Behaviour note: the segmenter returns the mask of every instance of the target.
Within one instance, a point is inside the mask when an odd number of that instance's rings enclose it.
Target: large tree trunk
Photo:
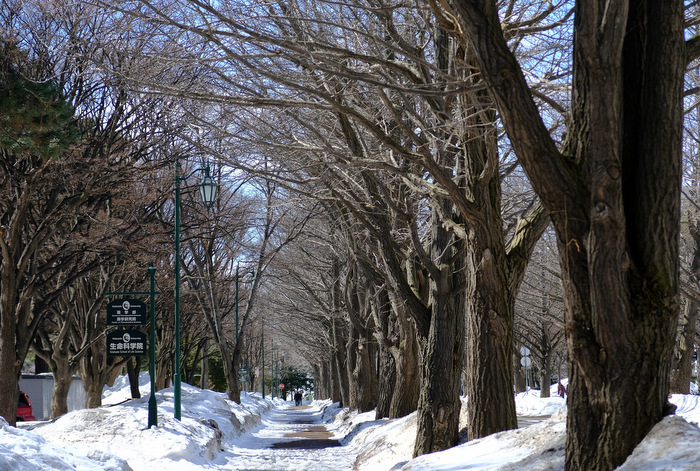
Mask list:
[[[81,376],[86,394],[85,403],[85,408],[95,408],[101,406],[102,392],[104,384],[106,364],[105,357],[105,351],[100,351],[101,347],[105,347],[104,342],[98,342],[98,346],[89,348],[90,351],[82,358],[80,364]]]
[[[540,398],[546,398],[550,397],[551,376],[552,364],[552,350],[553,352],[550,329],[552,326],[542,321],[540,343],[541,363],[539,372],[540,380]]]
[[[688,394],[692,377],[692,360],[695,347],[695,340],[700,312],[700,308],[692,296],[685,296],[684,308],[680,315],[677,336],[677,341],[672,361],[670,383],[670,393]],[[700,279],[700,233],[698,229],[698,222],[689,226],[690,234],[693,239],[693,244],[692,248],[693,258],[690,269],[689,286],[695,287]]]
[[[417,408],[420,389],[420,370],[418,362],[418,343],[415,325],[407,316],[405,306],[394,298],[391,299],[385,292],[378,296],[385,311],[377,320],[381,327],[380,331],[374,334],[379,338],[380,352],[379,385],[379,399],[377,409],[377,418],[399,418],[413,413]]]
[[[12,372],[8,374],[3,375],[3,381],[0,381],[0,411],[0,415],[11,425],[16,425],[16,410],[19,397],[19,372],[16,366],[17,360],[14,354],[14,329],[7,328],[4,326],[0,326],[0,371]]]
[[[370,343],[365,336],[360,335],[357,339],[356,348],[352,349],[348,349],[348,363],[350,391],[351,391],[349,407],[362,413],[376,409],[378,388],[377,382],[376,369],[374,362],[377,348],[374,342]]]
[[[222,361],[223,372],[226,380],[227,388],[227,397],[231,400],[237,403],[241,403],[240,394],[240,387],[238,381],[238,374],[235,365],[239,363],[239,355],[236,354],[236,351],[232,352],[228,351],[228,343],[224,340],[215,342],[219,349]]]
[[[377,403],[375,417],[376,420],[389,417],[390,407],[394,393],[397,376],[396,366],[388,346],[380,342],[379,347],[379,367],[378,388]]]
[[[67,350],[62,348],[60,344],[65,342],[65,339],[60,339],[54,347],[51,357],[47,358],[51,367],[54,382],[52,391],[50,409],[50,417],[55,418],[68,412],[67,398],[70,388],[73,376],[78,369],[79,365],[71,362]]]
[[[70,390],[72,379],[72,373],[66,377],[66,376],[53,371],[53,386],[50,407],[50,416],[52,419],[67,413],[68,411],[67,397]]]
[[[344,300],[340,283],[340,263],[337,257],[334,257],[332,261],[333,284],[331,293],[332,297],[333,315],[330,320],[331,324],[331,335],[332,347],[331,345],[332,377],[334,382],[333,395],[333,400],[340,403],[341,406],[350,404],[349,380],[347,367],[346,340],[348,336],[347,329],[347,325],[341,318],[340,314],[343,310],[342,307]]]
[[[672,361],[670,377],[670,393],[689,394],[690,390],[690,383],[692,379],[692,362],[695,344],[694,343],[698,326],[698,322],[700,311],[698,304],[692,299],[686,296],[685,304],[680,317],[677,336],[677,341]]]
[[[210,354],[209,339],[205,339],[203,342],[202,352],[203,351],[200,370],[201,370],[200,383],[200,389],[207,389],[209,386],[209,356]]]
[[[102,397],[103,386],[99,386],[99,384],[95,382],[91,382],[85,385],[85,391],[86,395],[85,400],[85,408],[97,408],[102,405],[101,401]]]
[[[515,393],[525,392],[527,387],[526,380],[525,368],[521,366],[519,362],[519,356],[513,354],[513,361],[512,359],[513,369],[513,381],[514,385]]]
[[[468,378],[466,385],[468,425],[467,430],[469,439],[479,438],[504,430],[517,428],[513,390],[511,363],[513,328],[513,306],[506,290],[506,279],[502,264],[505,259],[503,243],[485,245],[498,234],[487,235],[474,227],[467,243],[466,345],[465,371]],[[495,228],[501,233],[501,228]]]
[[[574,96],[574,116],[581,160],[588,164],[590,198],[575,202],[590,212],[589,226],[568,231],[569,217],[556,222],[565,290],[569,310],[566,322],[571,370],[567,423],[567,469],[610,470],[620,465],[657,422],[668,413],[668,377],[679,307],[678,292],[682,110],[681,105],[684,63],[682,2],[615,2],[609,12],[581,6],[576,18],[581,32],[574,40],[575,62],[574,88],[581,93]],[[625,28],[606,23],[606,15],[612,14]],[[598,31],[604,29],[602,44]],[[575,250],[575,244],[586,250]]]
[[[329,361],[323,361],[320,365],[320,373],[323,394],[320,398],[332,398],[332,391],[331,368]]]
[[[104,386],[114,379],[118,372],[124,365],[127,359],[120,357],[106,357],[106,347],[103,337],[103,342],[96,342],[91,345],[88,352],[80,359],[80,373],[86,394],[85,403],[85,408],[96,408],[102,405],[102,393]]]
[[[389,413],[389,418],[396,418],[403,417],[412,413],[417,409],[420,390],[420,371],[418,359],[419,348],[416,330],[413,322],[402,316],[399,320],[400,330],[400,343],[397,348],[392,349],[397,373],[396,383]]]
[[[346,326],[342,325],[343,323],[341,319],[335,319],[333,323],[334,327],[333,331],[335,343],[333,370],[334,379],[337,383],[337,392],[340,397],[340,401],[341,406],[346,406],[350,404],[350,390],[348,372],[346,363],[347,359],[345,340],[346,336]]]
[[[465,362],[467,406],[467,431],[469,439],[480,438],[500,431],[517,428],[513,390],[511,362],[514,318],[514,297],[511,293],[516,291],[520,281],[513,281],[514,287],[509,285],[511,279],[522,280],[522,272],[512,278],[506,254],[501,213],[501,200],[500,175],[494,168],[489,175],[487,169],[497,166],[497,152],[495,142],[495,132],[484,132],[492,127],[492,123],[474,122],[479,132],[473,130],[466,148],[465,175],[469,196],[480,209],[479,220],[467,225],[466,252],[466,357]],[[475,115],[488,117],[492,114],[485,109]],[[513,270],[524,270],[525,264],[514,264]],[[487,104],[490,97],[483,97],[481,101]]]
[[[18,305],[15,278],[16,274],[10,260],[3,260],[0,264],[2,281],[0,285],[0,370],[2,373],[0,383],[0,415],[11,425],[16,425],[16,410],[19,397],[19,381],[23,362],[27,352],[19,343],[18,334],[22,329],[17,324],[19,319],[26,318],[16,311],[21,310]]]
[[[433,210],[431,253],[439,260],[437,265],[441,270],[434,270],[430,285],[431,316],[428,336],[423,341],[423,350],[421,366],[421,386],[418,406],[416,443],[414,449],[414,456],[445,450],[456,445],[458,441],[459,424],[461,375],[464,355],[464,291],[458,288],[464,284],[464,241],[456,238],[443,228],[435,210]],[[451,203],[443,201],[443,206],[451,208]]]
[[[130,386],[131,396],[132,399],[136,399],[141,398],[141,394],[139,388],[140,357],[129,358],[126,362],[127,372],[128,377]]]
[[[373,301],[378,296],[373,281],[368,280],[358,264],[354,264],[348,271],[346,278],[345,305],[348,316],[348,326],[347,331],[349,335],[346,342],[347,370],[349,381],[349,409],[365,412],[375,409],[377,405],[378,385],[376,367],[377,346],[371,333],[375,327],[375,320],[378,316],[375,312],[376,306]]]
[[[657,422],[668,412],[668,373],[678,311],[678,247],[681,167],[682,95],[685,52],[683,33],[683,2],[630,2],[622,0],[578,2],[574,27],[574,74],[572,111],[565,156],[557,149],[532,100],[525,79],[504,38],[494,1],[459,0],[455,1],[471,41],[476,45],[480,68],[495,99],[509,137],[535,189],[552,214],[559,247],[566,306],[567,344],[571,363],[567,423],[567,470],[610,470],[620,465]]]

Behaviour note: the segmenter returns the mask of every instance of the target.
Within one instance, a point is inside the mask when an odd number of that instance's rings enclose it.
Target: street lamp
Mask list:
[[[264,401],[265,395],[265,364],[264,341],[264,315],[261,320],[261,339],[262,361],[262,397]]]
[[[178,159],[175,164],[174,175],[174,181],[175,241],[175,284],[174,291],[175,353],[173,378],[174,388],[174,418],[181,421],[181,388],[180,365],[180,308],[179,304],[180,290],[180,183],[200,171],[204,171],[205,175],[199,185],[200,193],[204,205],[209,209],[214,204],[217,188],[218,186],[209,173],[210,169],[208,165],[202,168],[198,168],[185,177],[180,177],[180,164]]]

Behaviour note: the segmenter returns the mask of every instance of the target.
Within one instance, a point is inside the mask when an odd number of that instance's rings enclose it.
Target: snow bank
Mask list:
[[[117,402],[117,405],[73,411],[50,422],[40,422],[24,425],[28,430],[21,430],[8,427],[10,431],[24,434],[26,446],[2,447],[5,441],[15,442],[7,430],[0,431],[0,467],[3,471],[33,469],[74,470],[152,471],[156,469],[200,469],[211,463],[223,449],[223,442],[235,438],[259,425],[265,412],[271,408],[271,402],[253,394],[242,397],[242,405],[229,401],[224,394],[182,384],[182,421],[175,420],[173,412],[173,387],[156,392],[158,408],[157,427],[148,428],[148,396],[124,402],[124,394],[129,395],[128,386],[117,384],[106,394],[107,402]],[[55,459],[70,463],[88,460],[85,466],[39,463],[54,454],[44,450],[53,447],[62,452]],[[36,466],[28,466],[24,459],[34,456]],[[150,394],[150,385],[141,386],[141,393]],[[81,450],[87,444],[91,449]]]
[[[518,393],[515,398],[516,406],[516,412],[518,415],[533,416],[545,416],[557,414],[565,404],[565,400],[556,394],[548,398],[540,398],[540,390],[531,389],[526,392]]]
[[[700,455],[697,446],[700,441],[700,429],[695,425],[690,423],[678,416],[668,416],[657,424],[622,465],[616,469],[620,471],[694,471],[700,467]]]
[[[4,419],[0,417],[0,470],[5,471],[52,470],[92,471],[99,469],[114,471],[133,471],[124,459],[112,454],[79,445],[71,446],[70,452],[61,444],[53,444],[36,433],[10,426]]]
[[[358,449],[354,469],[363,470],[375,469],[380,470],[398,469],[412,459],[417,427],[417,414],[413,413],[405,417],[392,420],[386,419],[369,423],[358,432],[350,443],[350,446]]]
[[[374,420],[375,412],[358,414],[326,401],[315,401],[312,405],[319,413],[327,427],[344,446],[311,453],[300,450],[282,450],[273,456],[268,447],[286,433],[296,416],[283,417],[287,408],[285,403],[262,398],[254,393],[243,396],[241,405],[228,400],[224,394],[182,385],[182,422],[173,419],[173,389],[165,389],[156,394],[158,405],[158,427],[147,429],[149,384],[145,381],[142,389],[143,399],[128,400],[128,385],[124,377],[105,393],[105,401],[117,404],[90,410],[74,411],[51,422],[24,423],[17,429],[0,420],[0,471],[47,470],[74,471],[197,471],[208,469],[236,471],[242,469],[351,469],[362,471],[484,470],[517,471],[554,471],[563,470],[566,417],[566,409],[560,397],[541,398],[535,390],[515,396],[518,415],[552,416],[548,419],[526,428],[504,432],[464,443],[452,449],[412,459],[416,430],[416,413],[400,419]],[[700,422],[700,396],[674,395],[670,399],[677,407],[677,415],[667,417],[654,428],[619,470],[624,471],[688,471],[699,468],[700,458],[696,445],[700,439],[700,430],[693,422]],[[267,413],[273,405],[280,406],[271,414]]]
[[[689,422],[696,424],[700,424],[700,396],[694,395],[673,394],[668,401],[677,406],[675,414],[681,416]]]

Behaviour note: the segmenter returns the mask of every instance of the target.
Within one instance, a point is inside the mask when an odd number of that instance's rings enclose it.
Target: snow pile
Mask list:
[[[120,379],[113,387],[105,390],[106,402],[118,405],[74,411],[49,422],[23,423],[21,429],[10,427],[3,421],[0,425],[0,470],[5,471],[23,471],[28,469],[65,470],[115,470],[131,471],[161,469],[200,469],[211,462],[224,448],[224,441],[230,441],[258,425],[263,415],[273,405],[269,400],[263,401],[258,394],[244,397],[241,405],[228,400],[224,394],[182,384],[182,421],[176,420],[173,415],[173,388],[168,388],[156,393],[158,427],[148,428],[148,396],[122,403],[129,394],[128,380]],[[150,394],[150,386],[145,376],[146,384],[140,388],[141,392]]]
[[[541,398],[539,390],[531,389],[527,392],[518,393],[515,398],[516,406],[516,412],[518,415],[531,416],[548,416],[557,414],[565,404],[565,400],[559,396],[553,395],[547,398]]]
[[[350,445],[360,448],[354,470],[392,470],[413,471],[444,470],[482,470],[563,469],[564,459],[565,415],[559,414],[552,418],[526,428],[499,433],[480,439],[470,441],[446,451],[425,455],[412,459],[416,430],[416,412],[406,417],[388,421],[362,422],[361,432],[355,433]],[[538,390],[516,395],[516,409],[518,414],[539,417],[560,413],[564,402],[561,397],[540,398]],[[554,464],[554,467],[535,467],[547,464]],[[460,427],[466,426],[462,417]],[[463,406],[467,402],[463,397]]]
[[[696,395],[689,395],[673,394],[668,401],[676,406],[675,414],[681,416],[689,422],[696,424],[700,424],[700,396]]]
[[[126,461],[114,455],[89,448],[80,446],[72,446],[70,451],[65,450],[64,446],[51,443],[37,434],[9,426],[4,419],[0,417],[0,469],[5,471],[48,470],[66,470],[89,471],[100,469],[115,471],[132,471]]]
[[[694,471],[700,467],[700,455],[697,449],[697,445],[700,441],[700,429],[695,425],[689,423],[679,416],[668,416],[655,426],[647,436],[635,449],[633,453],[617,471]]]
[[[373,424],[368,424],[355,434],[349,445],[357,449],[357,457],[355,463],[355,469],[374,469],[381,470],[398,469],[411,460],[414,447],[417,424],[417,414],[413,413],[405,417],[393,420],[384,419]]]
[[[505,471],[528,470],[564,470],[566,408],[560,397],[539,398],[539,390],[516,395],[518,418],[529,416],[552,417],[530,426],[470,441],[448,450],[412,459],[416,430],[416,413],[400,419],[374,419],[375,412],[358,414],[326,401],[315,401],[299,409],[279,400],[262,399],[259,394],[245,395],[240,405],[228,400],[224,394],[182,385],[182,422],[173,418],[173,388],[158,391],[158,427],[147,429],[149,383],[146,376],[142,388],[143,399],[129,400],[128,382],[122,378],[104,392],[105,402],[116,405],[72,412],[50,422],[22,423],[20,428],[11,427],[0,419],[0,471],[46,470],[77,471],[198,471],[203,469],[239,471],[243,469],[270,470],[300,469],[318,471],[359,470],[364,471],[495,470]],[[700,439],[700,396],[674,395],[670,399],[677,407],[677,415],[667,417],[657,425],[618,471],[688,471],[700,468],[700,454],[696,445]],[[323,424],[343,446],[311,450],[276,448],[271,445],[295,440],[311,424]]]
[[[416,430],[415,413],[405,418],[388,421],[362,422],[361,431],[355,434],[351,444],[360,448],[354,470],[449,471],[466,470],[497,471],[555,471],[564,470],[566,430],[566,407],[563,399],[554,394],[549,398],[540,398],[538,389],[516,395],[516,409],[519,416],[551,417],[529,427],[499,433],[480,439],[470,441],[448,450],[411,459]],[[700,396],[684,395],[673,395],[669,401],[677,406],[676,415],[667,417],[652,430],[618,471],[691,471],[700,469],[700,452],[696,445],[700,437],[700,430],[696,424],[700,422]],[[351,414],[346,420],[352,423],[353,419]]]

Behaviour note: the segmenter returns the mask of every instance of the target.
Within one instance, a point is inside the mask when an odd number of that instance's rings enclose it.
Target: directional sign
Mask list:
[[[107,343],[107,356],[137,356],[146,355],[147,347],[147,343],[146,334],[137,330],[116,330],[106,335]]]
[[[107,325],[116,326],[145,325],[147,322],[147,311],[146,304],[140,300],[132,299],[119,299],[108,302],[107,308]]]
[[[241,382],[247,382],[248,380],[248,372],[247,368],[239,368],[238,373],[238,381]]]

